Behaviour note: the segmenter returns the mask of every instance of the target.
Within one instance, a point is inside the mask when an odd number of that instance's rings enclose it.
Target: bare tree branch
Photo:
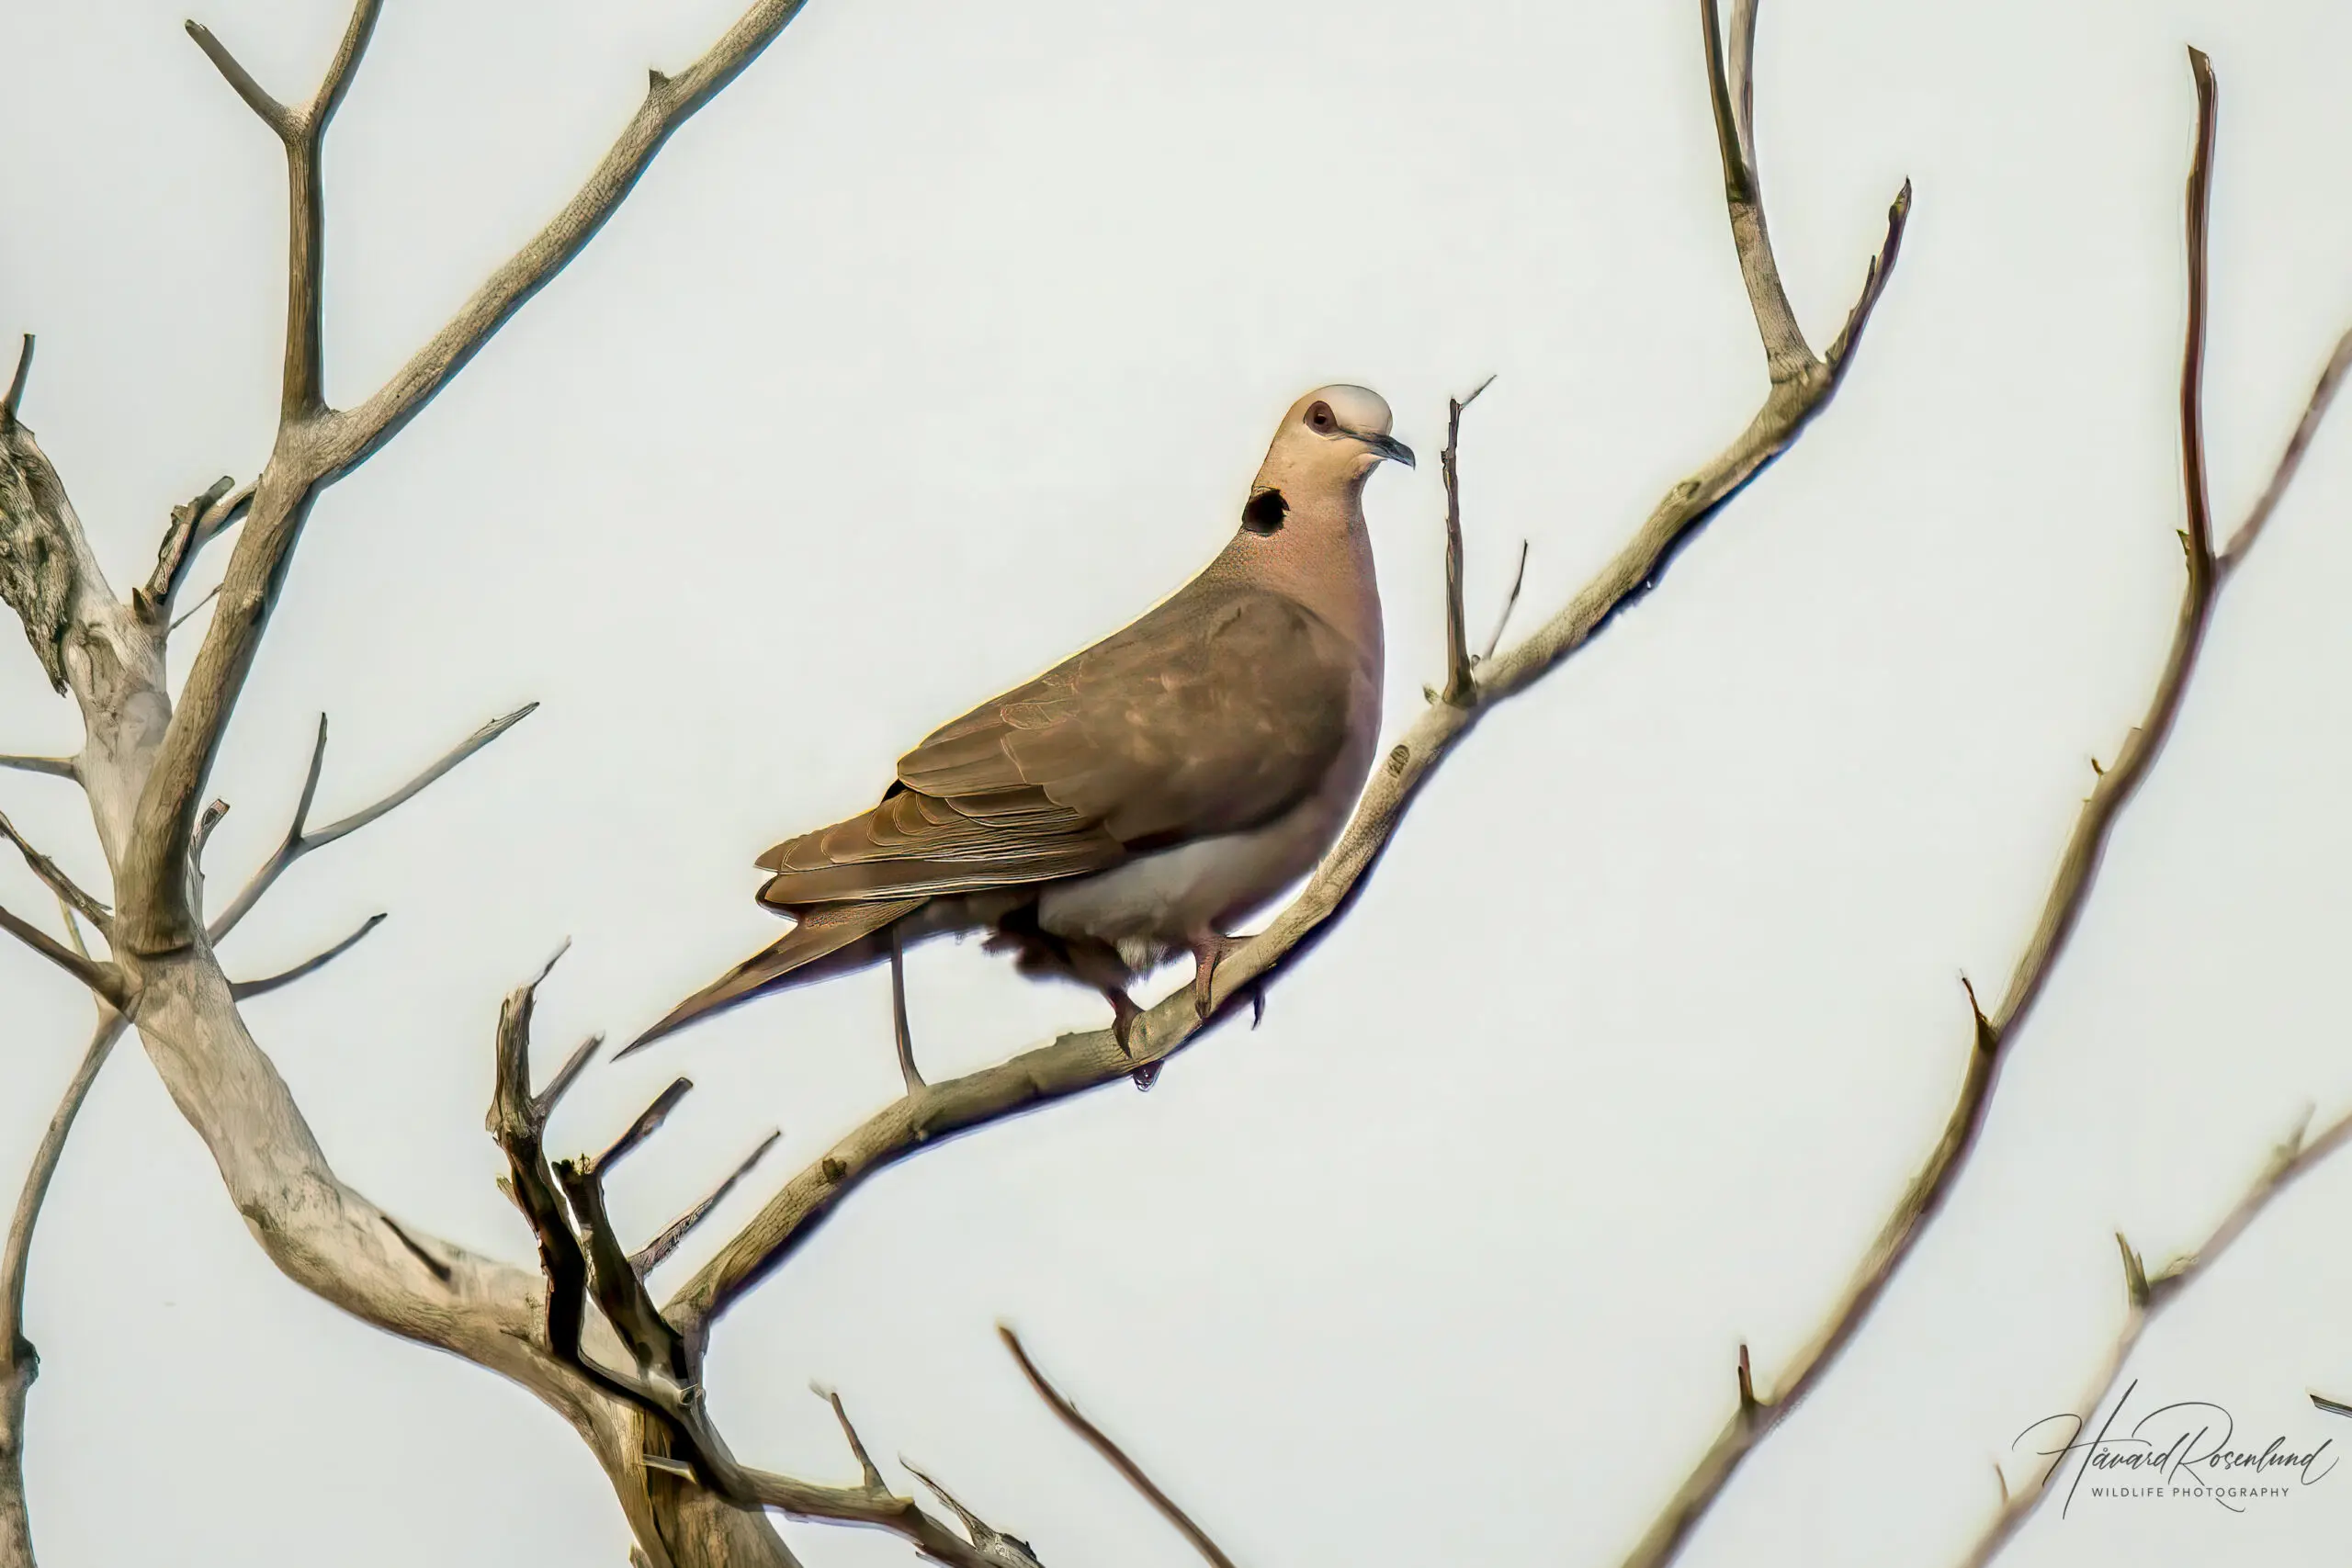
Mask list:
[[[1772,256],[1763,208],[1752,130],[1752,62],[1758,0],[1735,0],[1730,65],[1727,74],[1722,27],[1714,0],[1701,0],[1705,39],[1705,59],[1724,171],[1727,208],[1752,308],[1774,384],[1801,378],[1817,366],[1797,321]]]
[[[77,953],[5,908],[0,908],[0,927],[75,978],[103,1000],[118,1008],[127,1005],[129,992],[122,972],[116,964],[97,962]]]
[[[2293,479],[2346,375],[2352,367],[2352,332],[2347,332],[2340,340],[2319,378],[2303,413],[2281,454],[2268,483],[2219,558],[2219,565],[2224,575],[2233,570],[2250,551]]]
[[[187,31],[248,107],[282,140],[291,141],[300,131],[292,112],[270,96],[208,28],[191,19],[184,24]]]
[[[890,1493],[843,1416],[863,1476],[855,1487],[829,1487],[739,1465],[712,1425],[698,1378],[698,1354],[655,1304],[610,1223],[594,1160],[547,1161],[543,1143],[548,1098],[529,1093],[529,1033],[537,987],[547,971],[511,995],[500,1013],[493,1097],[487,1125],[509,1161],[507,1192],[534,1229],[548,1281],[545,1338],[552,1353],[601,1390],[638,1408],[672,1452],[641,1455],[644,1465],[702,1486],[740,1509],[776,1508],[804,1517],[886,1528],[954,1568],[1001,1568],[1001,1559],[990,1559],[922,1512],[913,1500]],[[601,1366],[582,1348],[585,1295],[636,1362],[634,1374]]]
[[[447,324],[366,402],[350,411],[338,432],[337,464],[344,471],[358,465],[388,440],[457,374],[512,315],[578,254],[608,220],[673,132],[747,67],[800,11],[806,0],[758,0],[706,53],[675,77],[651,72],[647,95],[605,157],[566,207],[482,285]]]
[[[1477,660],[1482,663],[1492,660],[1520,599],[1530,553],[1531,542],[1523,538],[1521,552],[1510,586],[1503,601],[1492,632]]]
[[[175,596],[201,548],[244,513],[254,495],[252,483],[238,489],[231,476],[222,476],[205,491],[174,509],[149,581],[134,592],[134,603],[142,618],[153,624],[165,621]],[[169,622],[173,630],[187,617]]]
[[[37,1147],[15,1210],[0,1262],[0,1568],[32,1568],[30,1536],[21,1463],[27,1399],[39,1368],[39,1357],[25,1333],[24,1305],[31,1247],[36,1224],[74,1121],[128,1021],[121,1013],[102,1005],[98,1022],[84,1055]]]
[[[533,1098],[536,1110],[542,1122],[548,1115],[593,1058],[605,1041],[604,1034],[596,1033],[586,1038],[559,1069],[544,1089]]]
[[[675,1078],[603,1153],[584,1162],[585,1172],[601,1177],[608,1172],[658,1130],[695,1086],[691,1079],[682,1077]]]
[[[956,1516],[982,1561],[1007,1568],[1041,1568],[1029,1542],[999,1530],[953,1495],[941,1483],[901,1456],[900,1463]]]
[[[74,758],[0,754],[0,769],[13,770],[78,781],[78,770]]]
[[[1822,1326],[1792,1359],[1770,1393],[1746,1398],[1626,1562],[1626,1568],[1657,1568],[1672,1561],[1743,1461],[1818,1383],[1864,1323],[1956,1185],[1984,1126],[2005,1055],[2041,995],[2087,903],[2114,827],[2163,750],[2180,709],[2225,578],[2210,551],[2210,525],[2199,520],[2205,460],[2195,391],[2203,353],[2204,304],[2192,297],[2184,361],[2183,441],[2195,454],[2186,464],[2191,528],[2183,532],[2188,576],[2171,647],[2145,713],[2084,804],[2031,936],[1998,1005],[1988,1017],[1967,987],[1973,1025],[1961,1094],[1939,1141],[1902,1197]],[[2189,206],[2189,248],[2201,258],[2208,173],[2212,149],[2213,77],[2203,54],[2189,51],[2199,94],[2199,132]],[[2290,446],[2281,468],[2292,468],[2310,434],[2304,429]],[[2322,409],[2335,382],[2324,375],[2312,406]],[[2191,265],[2191,282],[2201,294],[2205,274],[2200,258]],[[2277,500],[2267,491],[2259,505],[2266,512]]]
[[[198,804],[267,625],[288,558],[319,491],[378,450],[476,354],[503,323],[571,260],[603,226],[673,131],[746,66],[797,13],[806,0],[759,0],[682,76],[651,75],[647,97],[589,181],[540,232],[524,245],[386,385],[356,409],[337,412],[323,404],[319,314],[323,202],[319,175],[322,136],[363,51],[380,0],[359,0],[336,57],[309,107],[298,112],[275,103],[207,32],[192,28],[198,41],[285,143],[289,184],[288,328],[278,434],[221,588],[224,610],[212,618],[149,772],[117,883],[124,946],[137,954],[160,955],[191,945],[201,933],[202,915],[189,906],[184,875]]]
[[[175,633],[192,617],[218,597],[219,588],[218,584],[208,591],[195,603],[170,622],[167,630]]]
[[[302,857],[367,826],[407,802],[536,711],[536,701],[485,724],[399,788],[368,807],[314,830],[307,824],[321,776],[328,732],[326,716],[321,715],[312,751],[293,816],[281,842],[228,908],[211,920],[207,932],[208,939],[217,943],[235,927],[288,869]]]
[[[66,904],[82,914],[102,933],[110,928],[110,915],[105,907],[71,879],[51,858],[33,848],[4,813],[0,813],[0,836],[15,845],[29,869]]]
[[[287,970],[255,980],[232,983],[232,994],[236,1000],[242,1001],[265,995],[292,984],[318,971],[359,943],[388,918],[385,912],[378,912],[368,917],[357,929],[325,950]]]
[[[1204,1530],[1109,1436],[1079,1411],[1074,1403],[1045,1376],[1011,1326],[1000,1324],[997,1331],[1034,1390],[1057,1416],[1101,1455],[1176,1529],[1214,1568],[1236,1568],[1232,1561]]]
[[[36,335],[28,332],[22,335],[19,355],[5,397],[0,399],[0,430],[11,427],[17,423],[22,398],[28,382],[36,347]]]
[[[2208,57],[2192,46],[2188,52],[2197,94],[2196,141],[2186,189],[2188,316],[2179,396],[2183,476],[2187,517],[2187,544],[2192,577],[2212,572],[2214,550],[2202,410],[2202,381],[2207,330],[2211,186],[2216,129],[2218,88]]]
[[[2073,1416],[2074,1426],[2055,1450],[2040,1450],[2048,1460],[2026,1484],[2012,1488],[2003,1476],[2004,1504],[1961,1560],[1966,1568],[1982,1568],[1998,1557],[2050,1495],[2052,1483],[2082,1431],[2114,1392],[2134,1349],[2149,1326],[2189,1284],[2208,1272],[2275,1200],[2315,1167],[2352,1142],[2352,1113],[2337,1120],[2314,1139],[2304,1141],[2310,1113],[2271,1154],[2249,1188],[2201,1244],[2150,1276],[2137,1253],[2120,1234],[2117,1237],[2126,1275],[2127,1314],[2110,1349]]]
[[[1459,489],[1458,446],[1462,414],[1494,381],[1491,375],[1464,399],[1449,399],[1448,438],[1440,458],[1445,502],[1445,558],[1446,625],[1448,676],[1442,696],[1446,703],[1459,706],[1472,700],[1476,693],[1476,678],[1466,641],[1464,603],[1464,550]]]
[[[781,1139],[781,1130],[773,1131],[716,1188],[660,1233],[654,1239],[632,1255],[631,1262],[640,1275],[647,1275],[669,1257]]]
[[[1586,587],[1531,636],[1477,668],[1472,694],[1465,703],[1432,702],[1375,770],[1351,821],[1299,896],[1263,931],[1219,962],[1212,990],[1212,1022],[1233,997],[1250,994],[1278,969],[1301,959],[1351,901],[1429,777],[1486,711],[1532,684],[1655,588],[1678,553],[1764,466],[1787,449],[1837,394],[1851,355],[1772,381],[1760,409],[1730,446],[1669,491],[1633,536]],[[1188,990],[1173,995],[1135,1021],[1125,1050],[1107,1029],[1069,1034],[994,1066],[925,1088],[878,1111],[791,1179],[668,1303],[668,1314],[697,1346],[717,1317],[790,1254],[810,1229],[866,1179],[945,1134],[1001,1121],[1035,1107],[1123,1079],[1170,1057],[1204,1027]],[[1887,239],[1849,321],[1849,344],[1885,286],[1909,211],[1908,184],[1889,211]],[[1743,273],[1778,274],[1761,223],[1734,222],[1734,240]]]

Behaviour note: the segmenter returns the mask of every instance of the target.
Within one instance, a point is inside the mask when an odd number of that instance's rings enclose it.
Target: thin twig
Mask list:
[[[1973,1025],[1959,1098],[1938,1144],[1902,1197],[1847,1287],[1812,1339],[1796,1353],[1769,1396],[1759,1393],[1754,1409],[1737,1409],[1625,1562],[1627,1568],[1657,1568],[1672,1561],[1746,1458],[1822,1379],[1860,1330],[1952,1191],[1980,1140],[2007,1052],[2044,991],[2087,903],[2113,829],[2158,758],[2177,717],[2224,580],[2188,533],[2188,577],[2170,649],[2143,719],[2127,736],[2114,762],[2099,773],[2075,823],[2037,922],[1998,1006],[1987,1016],[1968,987]],[[2212,77],[2201,55],[2191,52],[2199,96],[2199,164],[2210,161]],[[2205,315],[2201,299],[2191,303],[2184,385],[2194,388]],[[2183,441],[2197,452],[2188,473],[2204,472],[2200,422],[2192,400],[2183,407]],[[2204,183],[2201,175],[2191,178],[2193,244]],[[2200,266],[2192,268],[2192,282],[2203,284]]]
[[[1792,381],[1819,368],[1799,325],[1773,256],[1761,198],[1760,180],[1751,132],[1753,40],[1757,19],[1757,0],[1736,0],[1728,64],[1716,0],[1701,0],[1705,61],[1724,175],[1726,207],[1770,378],[1776,384]]]
[[[2029,1482],[2013,1489],[2003,1476],[2004,1504],[1961,1560],[1965,1568],[1984,1568],[2002,1552],[2051,1494],[2052,1484],[2068,1457],[2078,1450],[2076,1439],[2113,1393],[2132,1355],[2149,1326],[2191,1282],[2208,1273],[2270,1203],[2312,1169],[2352,1142],[2352,1114],[2346,1114],[2307,1143],[2302,1123],[2273,1151],[2249,1188],[2201,1244],[2150,1276],[2136,1252],[2119,1235],[2126,1275],[2126,1317],[2086,1397],[2069,1413],[2075,1426],[2057,1448],[2036,1450],[2049,1460]]]
[[[217,583],[193,604],[170,622],[168,630],[175,632],[191,618],[218,597],[220,586]]]
[[[78,767],[74,759],[68,757],[55,757],[0,754],[0,769],[19,771],[72,780],[79,780]]]
[[[371,805],[317,829],[309,829],[308,820],[321,776],[328,732],[326,716],[321,715],[314,745],[294,813],[281,842],[227,908],[209,922],[207,938],[216,943],[232,931],[276,882],[299,859],[370,824],[403,804],[493,741],[537,709],[536,701],[484,725],[405,784]]]
[[[718,1185],[632,1256],[631,1262],[640,1275],[647,1274],[668,1258],[781,1139],[781,1129],[771,1132]]]
[[[134,607],[150,626],[164,621],[191,567],[203,548],[248,512],[257,489],[253,481],[238,487],[229,476],[222,476],[205,491],[173,510],[149,582],[133,592]],[[167,631],[175,630],[194,609],[170,622]],[[209,601],[220,592],[217,584],[198,604]]]
[[[605,1041],[605,1036],[601,1032],[591,1034],[577,1047],[542,1090],[533,1097],[534,1107],[543,1122],[587,1066]]]
[[[1459,493],[1458,446],[1462,413],[1494,381],[1491,375],[1464,398],[1449,400],[1447,441],[1440,457],[1445,499],[1445,563],[1447,682],[1442,693],[1443,701],[1456,706],[1467,705],[1476,698],[1477,687],[1466,642],[1464,600],[1464,551]]]
[[[240,97],[281,140],[289,141],[300,131],[292,112],[268,94],[208,28],[191,19],[184,23],[187,31]]]
[[[346,95],[380,13],[382,0],[359,0],[347,22],[346,28],[321,85],[304,112],[305,127],[313,138],[321,137]]]
[[[110,930],[110,915],[106,907],[81,887],[49,857],[33,848],[4,813],[0,813],[0,836],[15,845],[31,872],[66,904],[87,919],[101,933]]]
[[[1532,543],[1524,538],[1510,586],[1503,601],[1491,634],[1477,661],[1483,663],[1492,660],[1521,596]]]
[[[837,1391],[811,1382],[811,1391],[830,1404],[853,1455],[860,1468],[862,1480],[868,1489],[880,1490],[885,1488],[884,1479],[870,1456]]]
[[[319,953],[282,972],[258,979],[232,984],[232,996],[239,1001],[250,999],[287,987],[318,971],[359,943],[389,917],[385,912],[378,912],[367,918],[356,930]]]
[[[0,906],[0,927],[67,973],[105,1001],[119,1009],[128,1001],[128,991],[120,968],[110,963],[98,963],[80,953]]]
[[[694,1087],[692,1080],[682,1076],[674,1079],[604,1152],[584,1162],[584,1169],[602,1178],[659,1129]]]
[[[5,397],[0,399],[0,432],[12,428],[17,422],[21,400],[26,389],[34,355],[36,342],[35,334],[28,332],[22,335],[19,356]]]
[[[2270,480],[2219,558],[2222,571],[2233,570],[2248,553],[2291,482],[2352,363],[2352,332],[2347,332],[2338,342],[2319,378],[2301,417],[2277,462]]]
[[[2212,570],[2213,541],[2202,410],[2202,380],[2207,335],[2211,186],[2217,122],[2218,87],[2208,56],[2192,46],[2188,52],[2197,94],[2195,147],[2185,192],[2188,313],[2179,395],[2179,411],[2188,547],[2193,574]]]
[[[1057,1416],[1102,1456],[1176,1529],[1214,1568],[1235,1568],[1232,1561],[1205,1531],[1105,1432],[1080,1412],[1073,1402],[1045,1376],[1011,1326],[1000,1323],[997,1332],[1034,1390]]]
[[[974,1547],[980,1552],[983,1560],[1000,1568],[1040,1568],[1030,1543],[998,1529],[958,1499],[931,1475],[901,1456],[900,1463],[958,1517]]]
[[[102,1008],[90,1041],[34,1152],[0,1256],[0,1550],[23,1530],[25,1517],[21,1460],[27,1402],[30,1383],[38,1374],[39,1358],[25,1332],[24,1310],[30,1253],[37,1223],[73,1126],[113,1047],[127,1029],[127,1018],[110,1008]]]

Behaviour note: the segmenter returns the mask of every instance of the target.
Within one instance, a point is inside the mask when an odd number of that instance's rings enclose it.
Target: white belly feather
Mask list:
[[[1037,919],[1045,930],[1063,935],[1092,937],[1111,942],[1132,969],[1148,969],[1189,936],[1245,918],[1313,867],[1329,834],[1329,810],[1312,800],[1265,829],[1209,838],[1138,857],[1111,871],[1051,887],[1040,898]]]

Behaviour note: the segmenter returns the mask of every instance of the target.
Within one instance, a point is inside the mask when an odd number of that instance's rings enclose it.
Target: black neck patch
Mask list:
[[[1242,511],[1241,520],[1244,529],[1260,536],[1269,536],[1282,529],[1289,508],[1286,501],[1279,490],[1271,488],[1257,492],[1251,496]]]

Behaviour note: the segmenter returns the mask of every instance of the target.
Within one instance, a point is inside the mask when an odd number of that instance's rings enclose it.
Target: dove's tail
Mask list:
[[[888,954],[888,942],[878,937],[894,922],[923,906],[929,899],[917,897],[826,905],[799,913],[793,931],[683,1001],[616,1055],[622,1057],[701,1018],[769,990],[815,980],[865,966]]]

